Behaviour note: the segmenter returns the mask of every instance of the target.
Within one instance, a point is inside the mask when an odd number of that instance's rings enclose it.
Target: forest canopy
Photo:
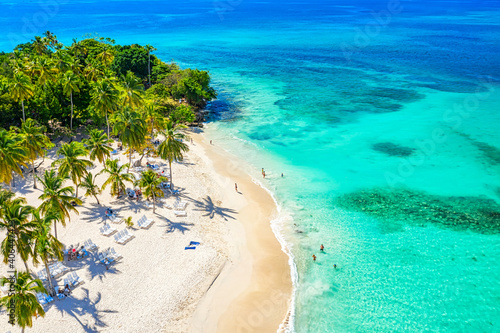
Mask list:
[[[80,125],[102,126],[113,113],[125,107],[133,108],[139,113],[153,106],[163,117],[167,117],[178,123],[191,123],[199,119],[196,112],[205,107],[206,103],[216,98],[217,94],[210,84],[211,78],[207,71],[195,69],[181,69],[175,62],[165,63],[152,53],[157,49],[149,45],[116,45],[112,38],[94,37],[79,40],[73,39],[72,45],[64,45],[58,41],[55,35],[48,31],[41,36],[35,36],[31,41],[18,45],[9,53],[0,52],[0,126],[7,129],[11,126],[19,126],[22,119],[31,118],[46,126],[57,122],[60,126],[73,128]]]

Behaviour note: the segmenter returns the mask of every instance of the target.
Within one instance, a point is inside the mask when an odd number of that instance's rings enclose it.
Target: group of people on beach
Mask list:
[[[64,288],[59,288],[58,293],[59,294],[64,294],[62,295],[67,296],[71,293],[71,289],[67,283]]]
[[[76,250],[75,248],[69,249],[67,254],[68,258],[68,261],[78,259],[88,255],[88,253],[83,245],[80,249],[81,250]]]
[[[321,244],[320,247],[320,251],[321,253],[325,253],[324,250],[325,248],[323,244]],[[313,254],[312,257],[314,262],[315,262],[317,258],[315,254]],[[333,266],[335,270],[337,267],[337,265],[335,264]]]

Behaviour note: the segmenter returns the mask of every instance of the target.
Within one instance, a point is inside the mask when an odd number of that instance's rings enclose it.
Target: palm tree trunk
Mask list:
[[[148,84],[149,82],[148,88],[152,87],[151,86],[151,79],[150,74],[151,76],[150,72],[151,68],[150,67],[150,51],[148,51]]]
[[[78,198],[78,190],[79,186],[75,184],[75,198]]]
[[[100,203],[96,195],[94,193],[94,196],[98,204],[99,206],[100,204]]]
[[[172,175],[172,170],[171,166],[172,162],[169,158],[169,164],[170,180],[169,178],[170,182],[170,187],[173,193],[174,187],[173,189],[174,184],[173,186]]]
[[[32,171],[33,173],[34,187],[32,188],[37,189],[36,182],[35,169],[34,162],[34,158],[32,161],[32,166],[33,170]]]
[[[72,92],[70,93],[71,105],[71,113],[70,128],[72,131],[73,115],[73,105]]]
[[[153,213],[155,213],[155,194],[153,191]]]
[[[24,264],[27,272],[30,272],[29,268],[27,264],[26,260],[23,259]]]
[[[57,240],[57,227],[56,229],[57,224],[55,220],[54,223],[54,235]]]
[[[132,149],[133,148],[129,147],[129,165],[127,169],[127,173],[129,173],[129,171],[131,164],[132,153]]]
[[[49,281],[49,285],[51,289],[51,290],[50,294],[53,295],[55,294],[55,291],[51,277],[49,268],[48,267],[48,263],[46,259],[44,261],[47,277],[48,283]]]
[[[25,113],[24,104],[24,100],[21,100],[22,106],[23,120],[24,122],[25,120]]]
[[[105,114],[105,115],[107,126],[107,135],[109,139],[110,137],[110,131],[108,117],[107,110]]]

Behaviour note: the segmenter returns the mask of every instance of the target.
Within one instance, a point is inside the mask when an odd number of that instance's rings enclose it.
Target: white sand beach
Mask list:
[[[92,197],[82,197],[83,190],[79,190],[79,196],[84,202],[77,215],[73,213],[66,227],[57,226],[58,237],[66,247],[80,245],[89,238],[100,248],[88,257],[82,259],[62,262],[71,272],[75,272],[85,281],[71,292],[69,297],[45,305],[46,317],[35,320],[32,328],[26,328],[28,332],[276,332],[287,315],[292,287],[287,257],[273,234],[269,223],[276,209],[269,194],[251,181],[250,176],[229,174],[226,167],[231,157],[215,146],[208,145],[202,134],[193,134],[194,143],[189,143],[190,149],[183,162],[173,164],[173,180],[181,200],[187,202],[187,217],[176,217],[172,209],[165,206],[175,204],[176,196],[166,196],[166,203],[158,205],[155,214],[145,199],[133,201],[125,197],[119,199],[110,196],[108,187],[99,198],[101,205]],[[113,238],[100,235],[99,228],[109,221],[105,216],[105,211],[109,206],[122,218],[133,216],[134,226],[130,231],[135,237],[123,245],[116,243]],[[16,179],[15,194],[25,197],[31,206],[39,206],[41,189],[33,189],[32,178],[29,174],[25,180]],[[97,260],[97,253],[112,247],[123,257],[107,269]],[[17,332],[21,329],[7,325],[7,317],[4,312],[0,321],[0,331]],[[140,229],[136,223],[143,215],[155,221],[149,229]],[[56,147],[49,154],[38,174],[49,166],[55,156]],[[168,163],[156,158],[161,170],[168,171]],[[126,228],[124,223],[116,224],[110,223],[118,232]],[[196,249],[185,250],[191,241],[200,242]],[[98,163],[90,172],[94,175],[103,169]],[[0,275],[6,275],[7,265],[0,265]],[[30,268],[37,272],[45,268],[41,264],[34,268],[31,262]],[[96,179],[100,186],[107,177],[103,174]],[[19,269],[25,269],[19,257],[16,263]],[[67,273],[56,280],[60,287]],[[120,161],[128,163],[128,157],[121,154]],[[238,183],[239,194],[234,189],[234,182]]]

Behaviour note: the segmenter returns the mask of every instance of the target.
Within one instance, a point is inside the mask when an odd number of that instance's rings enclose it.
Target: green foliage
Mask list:
[[[28,272],[13,272],[18,277],[13,280],[3,276],[0,280],[0,285],[4,286],[9,284],[9,288],[15,291],[1,298],[0,303],[1,307],[9,308],[10,304],[15,304],[14,313],[15,323],[23,329],[23,333],[25,327],[32,327],[33,323],[33,317],[45,317],[45,312],[43,308],[39,303],[36,297],[36,292],[48,293],[39,279],[32,279]]]
[[[179,105],[170,115],[170,118],[175,124],[180,123],[191,123],[195,121],[196,117],[191,106],[182,104],[183,105]]]
[[[117,46],[116,48],[117,54],[113,61],[111,65],[111,69],[118,75],[125,75],[129,71],[133,72],[135,75],[145,81],[147,80],[148,72],[148,54],[147,49],[141,46],[137,45],[128,45],[126,46]],[[157,58],[152,55],[151,54],[151,61]]]
[[[63,126],[95,124],[99,126],[123,104],[141,109],[147,99],[158,101],[159,113],[167,117],[179,106],[170,102],[181,99],[195,110],[201,108],[210,100],[216,97],[216,93],[210,86],[209,72],[189,69],[181,69],[176,63],[164,63],[152,53],[155,49],[151,46],[131,45],[114,45],[113,39],[91,36],[80,41],[74,39],[72,44],[67,46],[60,44],[52,33],[47,32],[42,36],[36,36],[30,41],[19,45],[10,53],[0,53],[0,127],[20,126],[21,119],[33,118],[43,125],[56,121]],[[187,121],[192,118],[186,110],[181,108],[174,115],[175,121]],[[148,72],[150,68],[152,87],[144,94],[144,87],[148,85]]]

